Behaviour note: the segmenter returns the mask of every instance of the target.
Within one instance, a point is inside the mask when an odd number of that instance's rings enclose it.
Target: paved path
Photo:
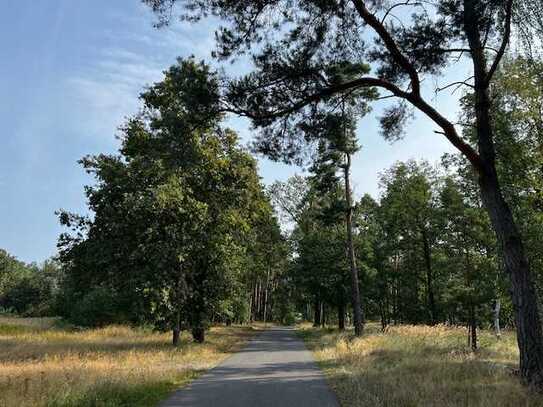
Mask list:
[[[187,387],[176,392],[167,400],[160,404],[161,407],[266,407],[339,407],[336,396],[329,388],[322,373],[315,363],[312,356],[303,343],[290,328],[273,328],[265,331],[249,342],[243,350],[230,357],[221,364],[193,382]]]

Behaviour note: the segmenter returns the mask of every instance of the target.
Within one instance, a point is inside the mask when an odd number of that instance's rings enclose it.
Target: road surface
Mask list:
[[[160,404],[160,407],[277,407],[340,407],[336,397],[328,386],[322,373],[315,363],[311,354],[291,328],[271,328],[259,334],[241,351],[228,358],[224,362],[184,388],[176,392],[168,399]]]

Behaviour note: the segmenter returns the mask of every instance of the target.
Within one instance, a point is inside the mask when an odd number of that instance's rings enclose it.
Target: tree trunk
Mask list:
[[[353,241],[353,231],[352,222],[353,208],[350,181],[351,157],[349,153],[346,153],[346,161],[344,169],[345,191],[347,208],[346,215],[347,245],[351,276],[351,297],[353,312],[353,321],[355,336],[361,336],[363,332],[363,316],[360,297],[359,286],[359,280]]]
[[[262,293],[262,289],[261,284],[259,279],[257,282],[257,304],[256,315],[256,319],[259,320],[261,319],[261,306],[262,300],[261,302]]]
[[[324,327],[326,326],[326,310],[324,302],[322,302],[320,303],[321,309],[321,326]]]
[[[251,302],[250,307],[251,305],[250,312],[250,322],[253,323],[256,319],[256,309],[257,293],[257,289],[256,280],[254,283],[253,294],[251,297]]]
[[[341,301],[338,307],[338,328],[340,331],[344,331],[345,329],[345,304],[342,302]]]
[[[180,313],[178,310],[175,317],[175,321],[174,326],[172,330],[172,342],[173,346],[178,346],[180,343],[180,334],[181,330],[180,325]]]
[[[197,326],[192,328],[192,332],[193,340],[198,343],[203,343],[205,339],[205,329],[201,326]]]
[[[266,279],[264,297],[263,317],[265,327],[267,323],[268,299],[269,282],[270,272],[270,267],[268,264],[268,267]]]
[[[386,328],[388,324],[387,314],[387,310],[386,309],[387,305],[385,301],[383,300],[381,301],[380,302],[380,309],[381,325],[381,329],[384,333],[386,330]]]
[[[427,284],[427,297],[428,305],[430,316],[430,325],[434,325],[437,321],[435,298],[433,284],[433,275],[431,257],[431,252],[430,245],[428,239],[427,233],[424,227],[421,227],[421,233],[423,245],[424,259],[425,266],[426,270]]]
[[[477,341],[477,327],[476,314],[475,307],[471,304],[470,311],[470,340],[471,350],[476,351],[478,346]]]
[[[494,328],[496,336],[499,340],[501,338],[500,319],[501,300],[498,297],[495,302],[494,313]]]
[[[543,388],[543,341],[537,295],[529,266],[520,235],[515,223],[510,209],[501,194],[500,188],[496,177],[481,175],[479,179],[483,200],[489,214],[500,245],[505,265],[505,271],[511,283],[511,293],[514,310],[518,344],[520,355],[520,372],[523,379],[530,383]]]
[[[313,326],[316,327],[320,327],[321,323],[321,306],[320,302],[316,299],[314,303],[314,322]]]
[[[483,204],[487,210],[503,256],[504,268],[510,280],[512,301],[514,309],[520,358],[520,374],[524,381],[543,390],[543,340],[537,296],[528,260],[525,254],[521,236],[513,217],[511,209],[503,197],[496,170],[495,159],[495,151],[490,113],[489,81],[486,57],[481,36],[481,15],[476,0],[464,0],[464,28],[471,52],[474,71],[475,103],[476,126],[479,152],[482,164],[478,172],[478,178]]]

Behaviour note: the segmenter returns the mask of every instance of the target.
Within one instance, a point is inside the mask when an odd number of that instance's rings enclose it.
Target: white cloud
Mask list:
[[[159,31],[153,27],[153,15],[145,8],[141,8],[137,14],[133,15],[111,12],[106,16],[115,22],[114,28],[101,32],[96,42],[105,42],[112,45],[102,48],[89,49],[89,64],[66,80],[64,84],[71,106],[67,106],[88,135],[103,135],[112,139],[111,135],[127,116],[136,113],[140,105],[137,97],[145,87],[161,79],[165,69],[175,62],[176,57],[194,55],[198,58],[208,58],[213,45],[213,27],[203,24],[187,26],[178,23]]]

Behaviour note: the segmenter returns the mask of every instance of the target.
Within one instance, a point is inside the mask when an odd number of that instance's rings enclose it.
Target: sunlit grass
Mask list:
[[[351,333],[342,333],[332,330],[303,327],[301,332],[316,358],[325,371],[343,406],[394,407],[458,407],[543,406],[543,397],[531,393],[521,385],[514,372],[517,367],[518,351],[514,334],[508,331],[499,341],[489,332],[480,333],[481,350],[473,354],[467,346],[467,333],[465,329],[445,326],[410,326],[406,325],[389,328],[386,333],[381,333],[377,324],[368,324],[365,335],[359,339],[352,339]]]
[[[188,334],[182,335],[183,345],[177,349],[172,347],[170,334],[122,326],[114,326],[98,329],[79,331],[59,327],[56,320],[36,320],[0,317],[0,407],[51,406],[104,407],[123,406],[130,407],[153,406],[172,391],[218,363],[243,343],[252,333],[252,329],[247,327],[214,327],[207,335],[205,344],[192,343]]]

